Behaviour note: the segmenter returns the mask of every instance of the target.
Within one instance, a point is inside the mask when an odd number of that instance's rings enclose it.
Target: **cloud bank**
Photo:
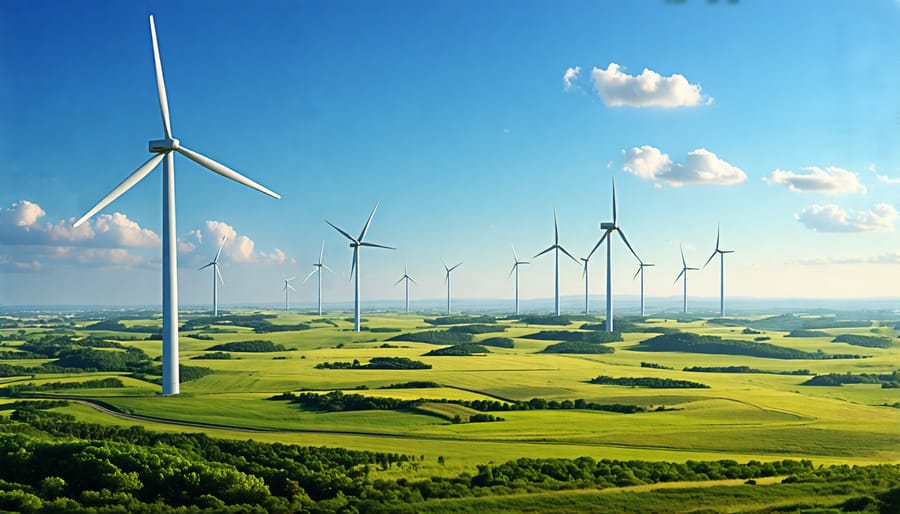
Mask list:
[[[878,203],[871,209],[863,211],[848,211],[835,204],[821,205],[812,205],[803,209],[800,213],[795,214],[795,219],[811,230],[819,232],[893,232],[895,223],[900,217],[900,212],[890,204]]]
[[[858,174],[838,167],[831,166],[823,170],[817,167],[804,167],[801,173],[797,173],[775,169],[770,176],[763,179],[767,184],[786,185],[791,192],[813,192],[836,195],[855,193],[866,193],[868,188],[860,182]]]
[[[612,107],[660,107],[665,108],[688,107],[711,104],[713,99],[703,95],[699,85],[690,83],[683,75],[675,74],[664,76],[647,68],[639,75],[629,75],[621,70],[625,69],[616,63],[610,63],[606,69],[594,67],[591,72],[591,78],[596,92],[605,105]],[[580,67],[567,69],[565,76],[566,90],[570,90],[572,81],[577,78]]]
[[[667,154],[652,146],[645,145],[622,151],[624,161],[623,170],[633,174],[644,180],[663,182],[673,187],[679,187],[695,184],[726,185],[734,185],[745,181],[747,177],[744,171],[721,159],[715,154],[703,148],[697,149],[688,153],[683,163],[674,163]]]

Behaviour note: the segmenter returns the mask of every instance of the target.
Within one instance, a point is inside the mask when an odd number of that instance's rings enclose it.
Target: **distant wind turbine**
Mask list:
[[[644,267],[651,267],[656,265],[654,264],[640,262],[639,267],[634,276],[633,279],[637,277],[640,273],[641,280],[641,284],[640,289],[641,293],[640,297],[640,301],[641,317],[645,316],[644,299]]]
[[[214,258],[212,261],[199,269],[199,271],[211,266],[213,267],[213,317],[217,317],[217,282],[221,281],[224,286],[224,280],[219,270],[218,260],[225,243],[227,236],[223,236],[222,241]]]
[[[404,272],[402,276],[394,285],[398,285],[401,281],[406,281],[405,288],[405,312],[409,314],[409,283],[411,282],[415,284],[415,280],[408,275],[406,263],[404,266]]]
[[[451,314],[451,272],[461,266],[462,262],[460,262],[452,267],[448,267],[445,261],[442,258],[441,260],[446,272],[445,279],[445,283],[447,287],[447,315]]]
[[[364,246],[388,249],[396,249],[396,248],[363,241],[368,230],[373,217],[378,207],[377,202],[370,215],[359,236],[355,238],[326,219],[325,222],[344,236],[351,241],[349,245],[353,250],[353,257],[351,271],[355,278],[355,286],[354,309],[355,313],[354,328],[356,332],[360,332],[360,270],[359,261],[360,247]]]
[[[554,223],[555,233],[554,244],[534,256],[534,259],[552,250],[555,250],[555,309],[554,311],[556,316],[560,315],[559,275],[559,252],[561,251],[570,258],[577,264],[578,260],[559,244],[558,222],[555,208],[554,211]]]
[[[612,270],[611,251],[612,233],[618,232],[623,241],[634,256],[640,263],[640,259],[630,244],[624,232],[617,223],[617,208],[614,178],[612,184],[612,210],[613,222],[601,222],[601,229],[605,231],[604,234],[589,254],[588,259],[599,247],[606,238],[607,242],[607,273],[606,296],[606,323],[608,332],[612,332],[614,327],[613,320]]]
[[[687,271],[699,270],[699,268],[688,267],[685,260],[683,249],[680,244],[681,257],[683,264],[683,268],[673,283],[673,286],[683,275],[683,312],[686,313],[687,299]]]
[[[530,264],[530,261],[520,261],[514,246],[513,244],[512,249],[514,256],[514,263],[509,273],[508,278],[515,272],[515,314],[518,315],[519,313],[519,266],[524,265]]]
[[[724,302],[724,255],[730,253],[734,253],[734,250],[721,250],[719,246],[720,242],[720,227],[717,226],[717,236],[716,245],[714,250],[706,262],[703,267],[704,269],[715,256],[718,253],[720,257],[720,317],[725,317]]]
[[[251,180],[218,162],[185,147],[172,135],[167,98],[157,40],[153,15],[149,19],[158,94],[165,139],[149,141],[149,152],[155,154],[122,182],[83,216],[73,224],[77,227],[112,202],[145,177],[161,162],[163,163],[163,222],[162,255],[163,270],[162,299],[163,322],[162,333],[162,393],[169,395],[178,394],[180,390],[179,369],[177,269],[177,259],[174,164],[174,151],[179,153],[213,172],[273,197],[280,198],[278,194]]]
[[[284,283],[283,288],[285,295],[285,305],[284,310],[287,311],[289,310],[289,291],[296,291],[296,289],[288,283],[296,278],[296,276],[291,277],[287,278],[283,276]]]
[[[319,259],[318,262],[313,264],[314,268],[306,277],[303,282],[305,283],[312,275],[318,272],[318,299],[317,303],[318,307],[318,315],[322,316],[322,272],[321,274],[323,268],[333,273],[333,270],[323,263],[325,241],[323,241]]]
[[[590,255],[586,258],[579,258],[583,263],[583,277],[585,285],[585,315],[589,314],[589,267]]]

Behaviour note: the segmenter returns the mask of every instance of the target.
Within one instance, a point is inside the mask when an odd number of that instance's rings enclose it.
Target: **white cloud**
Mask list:
[[[0,224],[5,225],[12,225],[20,227],[28,227],[35,224],[39,218],[47,214],[40,206],[27,200],[22,201],[13,203],[9,208],[0,208]]]
[[[900,177],[893,178],[885,175],[881,175],[880,174],[876,175],[879,182],[889,184],[895,185],[900,184]]]
[[[645,145],[622,151],[624,161],[623,170],[633,174],[644,180],[650,180],[657,181],[655,185],[659,187],[659,180],[673,187],[680,187],[693,184],[734,185],[745,181],[748,177],[742,170],[721,159],[717,155],[702,148],[689,152],[683,164],[673,162],[668,155],[649,145]]]
[[[567,91],[571,90],[572,88],[577,86],[573,83],[578,79],[581,69],[580,65],[573,68],[571,67],[567,69],[563,76],[564,86],[564,90]]]
[[[270,252],[257,251],[255,242],[247,235],[238,234],[234,227],[222,221],[207,220],[201,229],[192,230],[178,239],[179,253],[184,256],[195,254],[197,259],[211,259],[218,250],[224,236],[226,240],[220,258],[220,260],[243,263],[276,264],[284,263],[287,259],[283,251],[277,248]]]
[[[815,266],[837,264],[889,264],[896,265],[900,264],[900,252],[890,252],[875,256],[857,256],[835,257],[817,257],[800,259],[795,263],[806,266]]]
[[[702,95],[700,85],[690,84],[683,75],[675,74],[667,77],[645,68],[640,75],[629,75],[623,72],[621,67],[615,63],[610,63],[606,70],[594,67],[591,73],[595,89],[605,105],[615,107],[625,106],[638,107],[660,107],[667,108],[695,106],[712,103],[713,99]]]
[[[824,205],[812,205],[803,209],[800,213],[795,214],[795,218],[809,229],[820,232],[892,232],[896,221],[900,218],[900,214],[893,206],[883,203],[875,205],[872,209],[865,211],[847,211],[837,205],[832,204]]]
[[[787,185],[790,191],[799,192],[815,192],[833,195],[856,193],[866,193],[868,188],[860,182],[858,174],[833,166],[823,169],[816,167],[806,167],[799,173],[777,169],[772,172],[770,176],[763,179],[766,183],[773,184]]]

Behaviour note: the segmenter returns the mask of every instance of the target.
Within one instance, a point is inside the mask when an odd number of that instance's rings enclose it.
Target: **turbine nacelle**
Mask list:
[[[611,230],[615,230],[618,228],[615,222],[602,222],[600,226],[601,229],[604,230],[610,231]]]
[[[179,140],[174,138],[167,138],[159,140],[153,140],[149,141],[149,152],[154,153],[166,153],[175,150],[179,149]]]

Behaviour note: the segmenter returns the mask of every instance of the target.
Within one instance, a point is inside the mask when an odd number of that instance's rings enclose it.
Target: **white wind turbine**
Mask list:
[[[725,317],[724,304],[724,255],[730,253],[734,253],[734,250],[722,250],[719,248],[720,240],[720,227],[717,226],[717,237],[715,249],[706,262],[703,267],[704,269],[715,256],[718,253],[720,257],[720,317]]]
[[[613,222],[601,222],[601,229],[605,231],[604,234],[589,254],[588,259],[599,247],[606,238],[607,242],[607,273],[606,296],[606,323],[608,332],[612,332],[614,327],[613,320],[612,270],[611,252],[612,232],[618,232],[623,241],[634,256],[640,263],[640,259],[628,241],[623,230],[617,223],[617,208],[614,178],[612,184],[612,208]]]
[[[283,290],[285,294],[285,305],[284,310],[287,311],[289,310],[289,291],[296,291],[296,289],[288,283],[297,278],[294,276],[287,278],[283,276],[284,285],[283,286]]]
[[[327,220],[325,222],[344,236],[351,241],[349,245],[353,250],[353,257],[351,271],[355,278],[355,286],[354,309],[355,313],[354,328],[356,332],[360,332],[360,270],[359,261],[360,247],[364,246],[388,249],[397,249],[392,247],[366,242],[363,241],[379,204],[376,204],[371,213],[358,238],[353,237],[345,231],[341,229]]]
[[[683,249],[680,244],[681,257],[683,264],[683,268],[673,283],[673,286],[683,275],[683,312],[686,313],[687,297],[687,271],[699,270],[699,268],[687,267],[685,259]]]
[[[323,268],[333,273],[333,270],[323,263],[325,241],[323,241],[319,259],[318,262],[313,264],[314,268],[306,277],[303,282],[305,283],[312,275],[318,272],[318,298],[317,302],[318,308],[318,315],[322,316],[322,270]]]
[[[219,270],[218,260],[225,243],[227,236],[223,236],[222,241],[214,258],[212,261],[199,269],[202,270],[208,267],[212,266],[214,271],[213,272],[213,317],[217,317],[217,282],[221,281],[224,286],[224,280]]]
[[[158,93],[165,139],[149,141],[149,152],[154,155],[123,181],[73,225],[77,227],[116,199],[150,173],[159,163],[163,162],[163,235],[162,240],[163,290],[162,307],[163,317],[162,340],[162,394],[178,394],[180,390],[179,371],[177,268],[176,254],[177,250],[176,236],[174,161],[174,151],[179,153],[213,172],[278,199],[279,195],[218,162],[185,147],[172,134],[166,93],[153,16],[149,18]]]
[[[513,244],[512,248],[514,256],[514,263],[509,273],[508,278],[515,272],[515,314],[518,315],[519,313],[519,266],[524,265],[530,264],[530,261],[520,261],[514,246]]]
[[[640,300],[640,305],[641,317],[645,316],[644,299],[644,267],[651,267],[656,265],[654,264],[646,263],[640,262],[638,269],[633,277],[633,279],[637,277],[640,273],[641,280],[640,291],[641,291]]]
[[[585,315],[589,314],[589,263],[591,256],[590,254],[588,257],[579,259],[583,262],[583,277],[585,284]]]
[[[441,261],[444,267],[446,272],[445,279],[445,283],[447,287],[447,315],[451,314],[451,272],[461,266],[462,262],[460,262],[452,267],[448,267],[445,261],[442,258]]]
[[[406,263],[404,266],[404,272],[402,276],[394,285],[398,285],[401,281],[406,281],[405,288],[405,312],[409,313],[409,282],[416,283],[414,279],[408,275]]]
[[[555,315],[560,316],[559,276],[559,252],[561,251],[570,258],[577,264],[578,260],[562,247],[559,243],[558,225],[556,212],[554,208],[554,221],[555,235],[554,244],[534,256],[534,259],[552,250],[555,250]]]

